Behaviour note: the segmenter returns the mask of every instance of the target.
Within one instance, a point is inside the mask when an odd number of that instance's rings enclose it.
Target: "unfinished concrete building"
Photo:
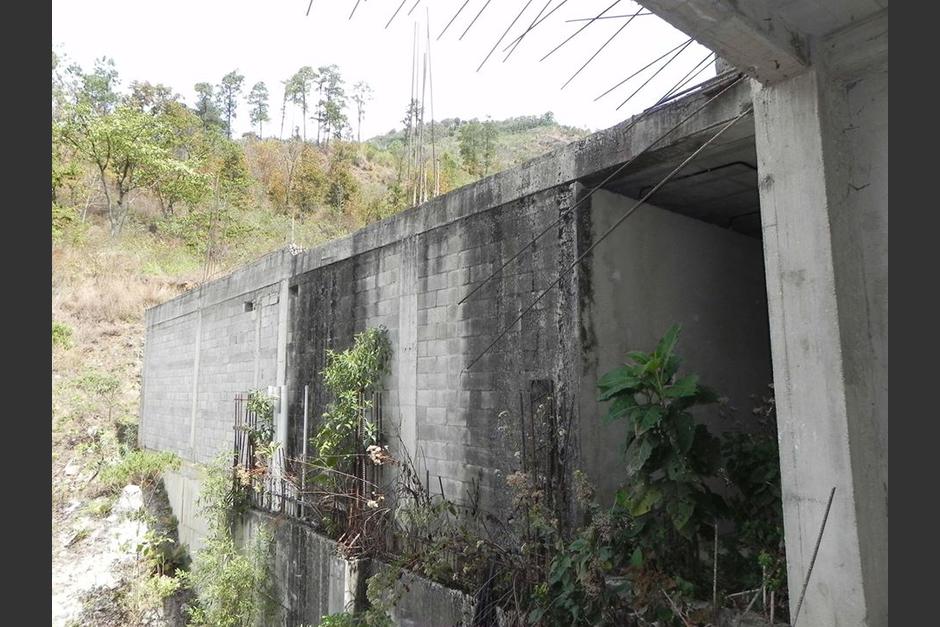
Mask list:
[[[516,463],[499,429],[500,414],[525,415],[546,395],[564,421],[566,462],[583,469],[608,496],[617,488],[621,434],[598,420],[595,379],[633,349],[650,347],[672,322],[682,323],[685,363],[744,410],[770,380],[776,387],[788,573],[791,589],[806,578],[831,488],[837,489],[802,609],[802,625],[887,626],[887,297],[887,1],[855,0],[834,5],[812,1],[646,0],[645,6],[719,54],[751,78],[736,81],[734,72],[721,74],[693,92],[607,130],[365,228],[350,236],[303,252],[283,250],[148,311],[140,432],[142,447],[176,452],[191,465],[165,478],[183,540],[197,547],[202,529],[195,511],[199,465],[233,448],[233,399],[249,390],[272,387],[280,394],[275,433],[288,455],[301,454],[305,400],[311,421],[323,413],[328,398],[318,379],[328,348],[346,348],[357,331],[381,325],[389,329],[394,359],[381,404],[387,439],[413,456],[416,464],[449,499],[477,498],[483,507],[500,507],[502,478]],[[290,624],[309,623],[345,607],[351,574],[327,541],[299,522],[278,536],[279,577]],[[426,583],[423,597],[404,600],[395,619],[402,624],[458,624],[469,610],[463,596]],[[518,314],[671,171],[695,153],[695,158],[567,274],[526,316]],[[466,294],[547,228],[548,232],[462,305]],[[714,429],[722,428],[717,416],[702,416]],[[501,341],[479,358],[505,328]]]

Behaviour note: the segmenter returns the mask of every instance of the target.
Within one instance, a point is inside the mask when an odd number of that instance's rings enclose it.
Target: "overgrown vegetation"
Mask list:
[[[231,459],[225,454],[206,469],[199,500],[201,511],[208,528],[203,548],[195,554],[191,570],[181,573],[182,580],[193,587],[199,598],[189,609],[191,624],[218,627],[247,627],[257,624],[269,624],[277,609],[274,594],[274,579],[270,569],[272,537],[264,525],[259,526],[254,537],[247,547],[240,549],[233,532],[238,515],[244,511],[245,503],[238,490],[233,489]]]
[[[158,452],[137,449],[129,451],[114,463],[103,468],[100,477],[102,485],[111,490],[118,491],[126,485],[138,485],[143,489],[152,487],[160,480],[164,471],[179,469],[180,459],[174,453],[162,451]]]
[[[681,329],[674,325],[651,352],[631,351],[625,364],[604,375],[598,383],[600,401],[609,403],[605,420],[627,424],[622,486],[611,506],[598,504],[588,478],[574,471],[573,486],[583,523],[573,527],[562,524],[565,513],[551,497],[539,470],[520,468],[506,477],[506,485],[513,496],[512,511],[501,520],[427,491],[408,460],[397,460],[400,478],[388,498],[399,503],[391,523],[399,543],[380,554],[393,565],[368,582],[374,614],[330,616],[324,624],[364,625],[384,617],[402,593],[400,575],[405,569],[477,596],[477,621],[494,620],[497,605],[513,624],[552,625],[669,625],[714,624],[715,601],[726,606],[727,593],[743,591],[769,596],[763,612],[785,617],[781,512],[772,397],[766,395],[754,412],[761,425],[749,424],[750,430],[716,437],[694,417],[697,407],[720,402],[719,396],[693,374],[679,376],[681,361],[675,351]],[[727,489],[718,490],[723,478]]]
[[[249,393],[247,404],[247,410],[256,416],[255,424],[243,426],[254,446],[265,446],[270,444],[274,437],[274,399],[260,390],[256,390]]]
[[[342,351],[327,350],[327,364],[322,374],[324,385],[334,397],[323,416],[323,423],[313,439],[319,464],[332,468],[370,446],[378,443],[377,424],[373,421],[363,419],[363,415],[374,405],[372,396],[388,371],[391,349],[386,329],[382,328],[372,328],[356,335],[352,347]]]

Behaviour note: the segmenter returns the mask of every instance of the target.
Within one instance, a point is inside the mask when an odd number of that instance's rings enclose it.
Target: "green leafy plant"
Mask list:
[[[327,350],[327,365],[322,373],[325,385],[334,397],[323,416],[324,423],[314,438],[314,444],[323,465],[333,468],[343,459],[370,445],[378,443],[378,435],[375,423],[362,419],[365,411],[372,406],[371,393],[377,389],[388,370],[391,348],[386,329],[381,327],[369,329],[356,335],[352,347],[344,351]],[[360,432],[361,440],[356,440],[356,431]]]
[[[138,543],[136,549],[138,558],[147,566],[149,573],[155,577],[173,576],[186,562],[187,556],[184,548],[171,537],[150,527]]]
[[[783,526],[783,515],[775,401],[772,383],[768,393],[759,397],[758,402],[752,411],[755,421],[747,431],[727,433],[722,442],[723,470],[732,488],[729,505],[736,528],[734,545],[743,563],[736,571],[734,584],[741,589],[760,587],[780,593],[786,591],[786,577]]]
[[[389,614],[401,597],[403,591],[398,582],[402,574],[400,568],[390,568],[382,569],[367,580],[366,589],[366,596],[370,606],[363,611],[358,613],[344,612],[327,615],[321,618],[318,627],[392,627],[394,624]]]
[[[696,423],[691,411],[694,407],[719,401],[717,394],[699,382],[697,375],[677,376],[681,360],[674,352],[681,328],[674,324],[660,341],[652,353],[635,351],[628,354],[629,362],[605,375],[598,382],[601,401],[612,401],[604,420],[626,422],[626,484],[617,494],[617,501],[635,521],[637,539],[646,544],[646,560],[660,560],[662,567],[669,567],[676,548],[688,554],[689,546],[679,539],[691,541],[705,528],[710,527],[723,510],[723,500],[708,487],[706,480],[716,475],[720,464],[720,444],[703,425]]]
[[[624,556],[616,552],[616,543],[609,537],[605,537],[604,525],[591,524],[580,529],[570,543],[557,546],[551,561],[546,580],[535,587],[534,594],[535,608],[530,611],[528,618],[529,624],[612,625],[623,619],[623,608],[617,598],[622,590],[622,585],[609,586],[607,579],[621,563]]]
[[[249,393],[247,403],[247,410],[256,416],[255,424],[250,426],[243,426],[249,437],[256,446],[262,446],[270,444],[274,438],[274,405],[275,399],[260,390],[256,390]]]

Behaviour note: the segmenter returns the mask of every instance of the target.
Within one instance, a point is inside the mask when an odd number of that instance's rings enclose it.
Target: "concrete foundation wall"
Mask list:
[[[581,456],[585,470],[602,497],[610,498],[622,482],[624,424],[604,424],[600,419],[607,407],[596,401],[596,381],[600,376],[623,363],[628,350],[652,350],[665,331],[676,322],[683,326],[676,352],[684,359],[679,373],[698,373],[701,381],[729,399],[725,417],[719,417],[717,405],[705,408],[696,416],[715,433],[731,429],[747,429],[754,401],[750,395],[765,394],[772,379],[766,297],[760,240],[645,204],[592,252],[589,263],[590,287],[582,302],[585,340],[580,407]],[[590,243],[636,203],[633,199],[600,190],[591,199]]]
[[[199,466],[184,462],[178,471],[166,471],[163,476],[164,484],[172,511],[177,520],[179,539],[180,543],[186,546],[192,556],[201,549],[208,530],[205,519],[201,516],[198,503],[202,480],[202,473]]]

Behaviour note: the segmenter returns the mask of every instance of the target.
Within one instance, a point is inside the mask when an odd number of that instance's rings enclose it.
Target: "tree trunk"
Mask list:
[[[129,209],[127,201],[127,192],[120,190],[117,203],[116,210],[113,214],[113,218],[111,221],[111,236],[118,236],[121,234]]]
[[[108,187],[106,180],[105,172],[104,168],[99,167],[102,188],[105,195],[108,213],[111,236],[115,235],[117,222],[115,216],[112,199]]]

